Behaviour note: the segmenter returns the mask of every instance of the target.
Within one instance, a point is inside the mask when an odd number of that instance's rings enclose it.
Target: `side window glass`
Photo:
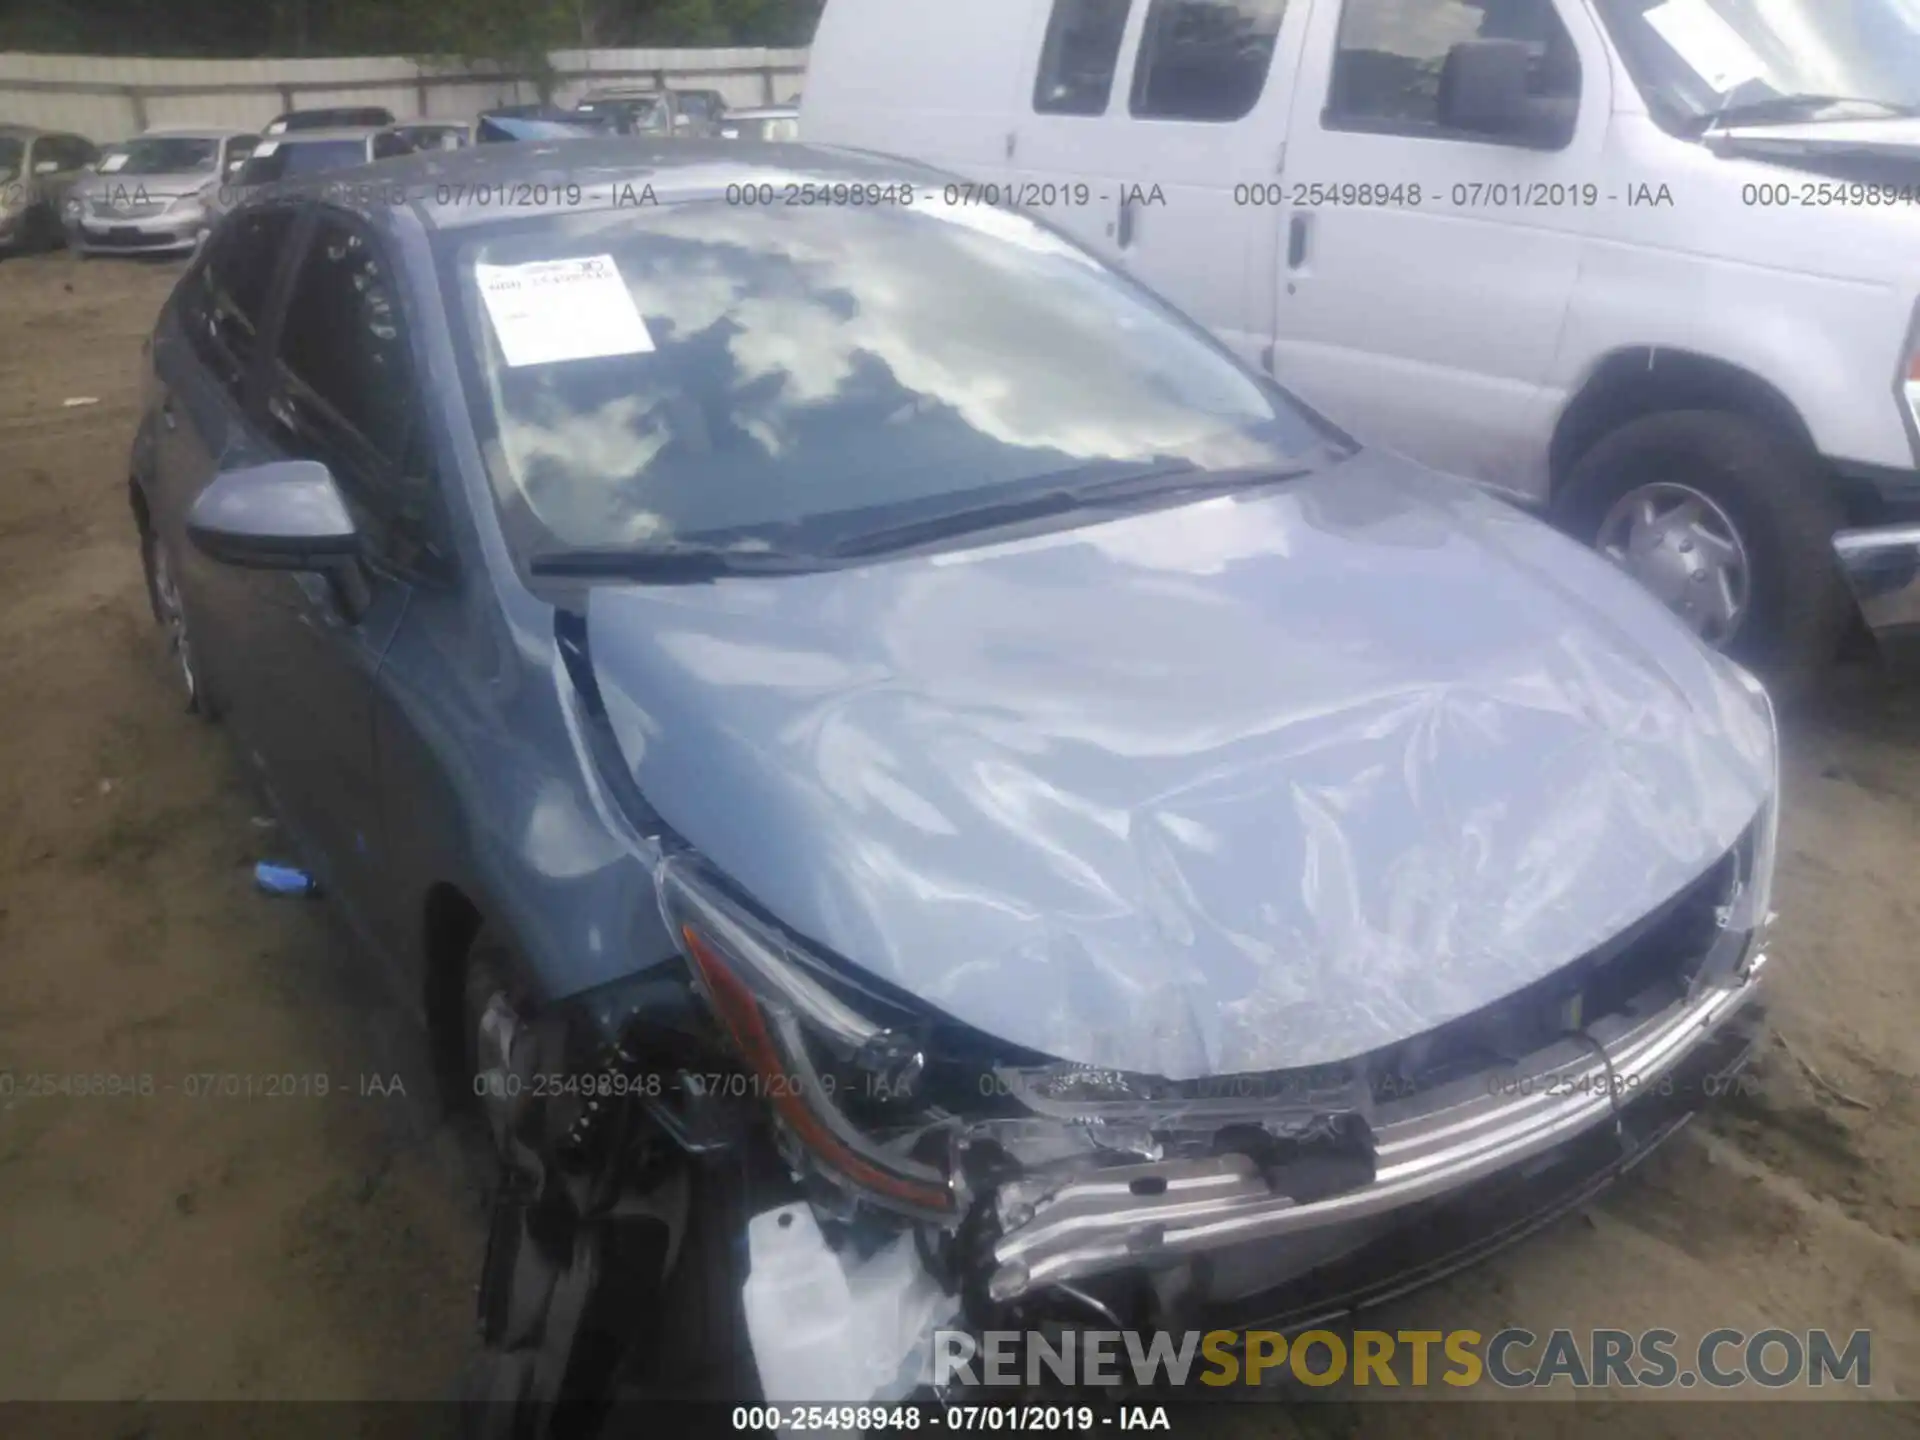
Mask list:
[[[1151,0],[1133,78],[1130,108],[1134,117],[1216,122],[1238,121],[1252,111],[1264,89],[1287,0]]]
[[[248,135],[228,138],[223,154],[222,169],[223,176],[227,175],[250,155],[254,146],[259,143],[259,137]]]
[[[1055,0],[1044,42],[1033,97],[1033,109],[1039,113],[1091,116],[1106,112],[1131,0]]]
[[[412,408],[412,385],[396,298],[386,266],[363,235],[336,220],[322,219],[294,280],[280,334],[278,361],[305,401],[319,401],[320,429],[344,432],[350,446],[364,448],[391,470],[405,469]]]
[[[1563,145],[1570,138],[1580,92],[1580,69],[1575,45],[1549,0],[1349,0],[1342,14],[1326,119],[1332,125],[1418,135],[1546,140]],[[1496,125],[1469,94],[1485,83],[1491,93],[1499,89],[1498,72],[1508,65],[1525,72],[1512,87],[1512,114]]]
[[[220,233],[201,273],[202,298],[195,310],[195,343],[237,397],[246,373],[258,356],[259,335],[280,252],[292,234],[293,212],[283,207],[242,214]]]

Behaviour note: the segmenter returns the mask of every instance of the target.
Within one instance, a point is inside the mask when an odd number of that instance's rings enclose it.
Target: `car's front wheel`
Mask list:
[[[1830,541],[1840,525],[1840,512],[1816,458],[1797,443],[1742,416],[1716,411],[1676,411],[1641,417],[1605,436],[1574,465],[1559,493],[1557,510],[1566,527],[1652,591],[1705,642],[1750,666],[1775,685],[1795,688],[1833,659],[1850,610]]]
[[[684,1378],[691,1366],[667,1357],[691,1326],[682,1292],[724,1261],[726,1245],[699,1244],[723,1208],[695,1193],[710,1190],[684,1152],[631,1114],[605,1121],[610,1147],[574,1149],[562,1137],[580,1135],[564,1037],[510,981],[514,968],[500,934],[484,925],[469,949],[463,987],[464,1079],[486,1124],[492,1221],[479,1292],[480,1349],[459,1379],[463,1435],[470,1440],[569,1440],[598,1433],[616,1396],[658,1392],[664,1377]],[[722,1226],[722,1242],[738,1238]]]

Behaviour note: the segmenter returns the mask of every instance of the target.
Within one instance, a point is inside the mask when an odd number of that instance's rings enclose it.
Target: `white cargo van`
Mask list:
[[[1231,346],[1359,435],[1543,506],[1638,576],[1709,640],[1776,675],[1803,673],[1828,656],[1856,606],[1885,643],[1920,637],[1920,331],[1920,0],[966,0],[829,0],[812,52],[801,118],[808,141],[902,154],[963,176],[948,198],[1036,210],[1197,317]]]

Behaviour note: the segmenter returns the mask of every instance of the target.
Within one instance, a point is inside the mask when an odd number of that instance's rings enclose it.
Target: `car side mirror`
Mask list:
[[[196,548],[213,560],[242,568],[318,572],[336,571],[352,566],[360,554],[360,536],[337,486],[324,463],[291,459],[219,473],[198,495],[187,514],[187,534]]]
[[[1558,147],[1571,139],[1573,108],[1568,102],[1538,98],[1528,92],[1534,68],[1533,50],[1525,41],[1483,38],[1456,44],[1449,52],[1439,79],[1438,118],[1443,128],[1535,145]]]

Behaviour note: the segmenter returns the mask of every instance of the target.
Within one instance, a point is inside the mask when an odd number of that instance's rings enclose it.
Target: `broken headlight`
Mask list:
[[[1765,954],[1775,919],[1771,900],[1776,866],[1781,789],[1780,752],[1776,711],[1767,690],[1755,676],[1729,660],[1726,666],[1751,699],[1758,717],[1765,726],[1769,769],[1767,797],[1753,825],[1743,873],[1725,921],[1727,928],[1749,936],[1740,972],[1746,974]]]
[[[824,963],[732,897],[722,879],[690,854],[666,858],[659,871],[660,898],[667,925],[751,1082],[752,1093],[771,1107],[787,1136],[808,1161],[882,1206],[914,1215],[951,1219],[959,1209],[947,1134],[920,1099],[925,1052],[910,1033],[877,1021],[849,1002]]]

